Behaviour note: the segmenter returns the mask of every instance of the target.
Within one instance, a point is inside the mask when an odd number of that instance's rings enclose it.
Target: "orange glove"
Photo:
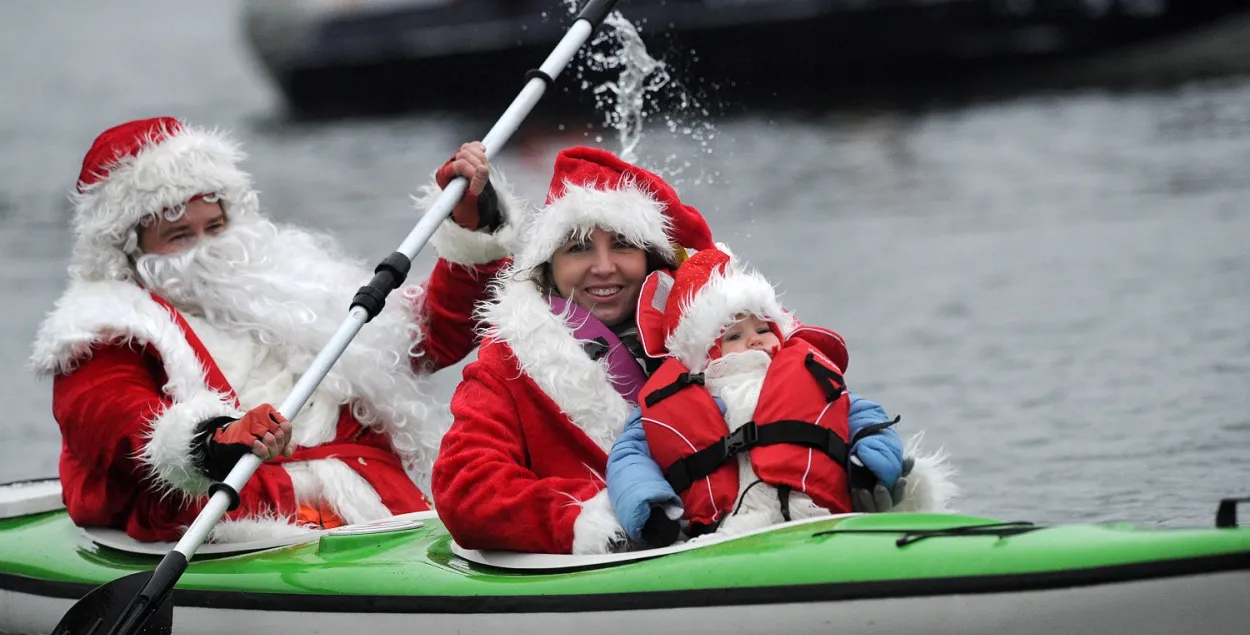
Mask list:
[[[266,433],[277,435],[280,431],[280,424],[286,420],[272,405],[265,403],[249,411],[240,419],[218,429],[213,435],[213,442],[219,444],[242,444],[251,447],[254,441],[260,441],[263,447]]]

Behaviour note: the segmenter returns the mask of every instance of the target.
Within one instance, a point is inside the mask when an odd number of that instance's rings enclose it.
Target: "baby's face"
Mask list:
[[[778,338],[773,332],[769,323],[751,315],[747,315],[731,326],[724,332],[719,342],[722,355],[753,350],[761,350],[767,352],[771,357],[780,347],[780,342]]]

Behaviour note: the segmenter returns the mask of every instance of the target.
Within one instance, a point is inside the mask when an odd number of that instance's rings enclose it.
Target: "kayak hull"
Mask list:
[[[1215,528],[1150,529],[1121,525],[1065,525],[1050,527],[949,513],[847,514],[796,521],[733,537],[713,535],[667,548],[597,556],[582,556],[475,551],[455,544],[434,512],[420,512],[369,523],[244,544],[206,545],[192,561],[173,592],[175,633],[247,633],[411,633],[415,624],[433,632],[636,634],[640,632],[727,633],[1042,633],[1113,632],[1136,633],[1250,632],[1250,528],[1237,527],[1237,499],[1228,499],[1219,505]],[[134,542],[115,530],[77,528],[55,503],[57,483],[0,484],[0,633],[48,633],[74,603],[100,585],[153,568],[171,545]]]
[[[1250,610],[1246,609],[1250,584],[1250,571],[1229,571],[1210,574],[1040,590],[873,599],[819,600],[791,603],[674,607],[653,609],[553,612],[478,611],[474,601],[465,601],[462,612],[426,612],[420,602],[391,611],[329,611],[312,608],[327,603],[309,597],[297,602],[284,598],[235,598],[234,608],[178,605],[174,613],[174,632],[181,635],[284,634],[367,632],[371,635],[410,634],[416,629],[426,632],[468,632],[477,634],[544,635],[572,634],[623,635],[651,632],[703,634],[746,633],[829,634],[890,633],[896,635],[998,633],[1053,635],[1068,633],[1132,633],[1136,635],[1250,632]],[[75,600],[0,590],[0,633],[48,633]]]

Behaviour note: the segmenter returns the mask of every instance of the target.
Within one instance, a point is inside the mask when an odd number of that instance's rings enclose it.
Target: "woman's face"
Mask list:
[[[557,249],[551,260],[552,281],[560,295],[586,310],[608,326],[614,326],[633,319],[636,305],[647,270],[646,253],[640,248],[624,241],[614,233],[597,228],[585,237],[573,237]]]

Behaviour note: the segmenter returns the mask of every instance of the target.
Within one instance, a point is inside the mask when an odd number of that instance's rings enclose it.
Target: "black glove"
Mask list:
[[[888,488],[877,480],[870,470],[858,463],[858,459],[853,457],[848,468],[854,511],[864,513],[874,513],[889,512],[904,500],[908,476],[913,469],[915,461],[913,457],[904,457],[902,475],[892,488]]]
[[[668,546],[675,543],[680,533],[680,526],[678,521],[669,518],[661,506],[652,506],[650,516],[642,528],[641,535],[644,541],[650,546],[655,548]]]
[[[483,190],[478,197],[476,207],[478,214],[479,222],[478,231],[484,231],[488,233],[494,233],[503,225],[504,219],[501,209],[498,195],[492,184],[488,181]]]

